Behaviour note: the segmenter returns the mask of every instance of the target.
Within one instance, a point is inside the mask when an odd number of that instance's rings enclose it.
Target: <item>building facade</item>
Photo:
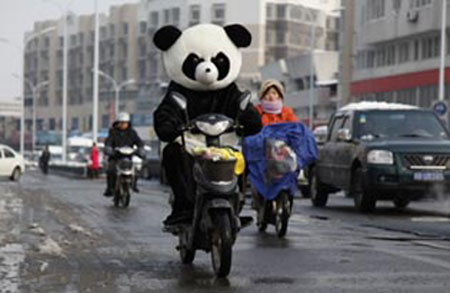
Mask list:
[[[152,39],[157,29],[165,25],[174,25],[182,29],[201,23],[212,23],[220,25],[235,23],[241,23],[251,31],[253,37],[252,46],[243,50],[243,65],[238,83],[242,86],[256,91],[261,81],[260,67],[280,59],[287,59],[310,51],[313,31],[315,36],[314,49],[336,50],[338,46],[338,19],[334,11],[340,4],[340,0],[221,0],[142,0],[137,3],[111,7],[108,15],[100,15],[100,70],[115,79],[118,83],[132,79],[136,82],[121,90],[119,109],[133,113],[133,121],[137,125],[152,125],[152,113],[160,101],[169,82],[161,62],[161,53],[153,46]],[[63,67],[63,20],[51,20],[35,23],[32,34],[52,27],[56,29],[36,38],[27,46],[24,57],[25,61],[25,77],[34,84],[49,80],[49,86],[41,88],[36,98],[37,130],[60,130],[62,125]],[[94,40],[94,15],[69,15],[68,20],[68,43],[69,47],[68,68],[68,130],[84,132],[92,130],[92,115]],[[112,122],[114,110],[114,90],[110,81],[100,75],[99,96],[99,129],[106,129]],[[27,127],[31,130],[33,101],[31,89],[25,85]]]
[[[439,69],[441,40],[440,36],[442,5],[449,1],[423,0],[419,1],[379,0],[367,0],[363,1],[355,1],[355,17],[354,28],[355,32],[353,74],[351,88],[351,95],[353,100],[370,100],[399,102],[416,105],[427,108],[438,98]],[[446,82],[445,99],[450,100],[450,70],[446,69]],[[450,44],[447,40],[446,57],[446,68],[449,64]],[[449,24],[447,15],[447,29]]]

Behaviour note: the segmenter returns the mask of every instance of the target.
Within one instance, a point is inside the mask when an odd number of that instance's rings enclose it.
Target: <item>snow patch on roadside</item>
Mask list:
[[[63,250],[59,244],[57,242],[50,238],[46,238],[38,247],[38,249],[39,253],[44,254],[52,255],[57,256],[64,256]]]
[[[6,246],[0,247],[0,292],[19,292],[20,276],[20,264],[24,261],[25,257],[25,253],[22,244],[7,244]]]
[[[31,223],[29,227],[30,231],[36,234],[41,236],[45,236],[46,234],[45,230],[36,223]]]
[[[92,234],[84,229],[83,227],[76,224],[71,224],[70,226],[69,224],[69,229],[74,233],[84,234],[85,235],[90,237],[91,235],[92,237]]]

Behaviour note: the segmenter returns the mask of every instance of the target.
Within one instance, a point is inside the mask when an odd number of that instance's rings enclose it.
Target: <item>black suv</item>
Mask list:
[[[319,158],[316,163],[311,181],[311,199],[314,206],[325,206],[327,202],[329,193],[345,190],[347,196],[354,198],[355,207],[362,212],[374,211],[377,200],[392,200],[397,208],[405,208],[411,200],[423,196],[434,186],[447,187],[450,183],[450,134],[436,115],[431,111],[406,105],[369,102],[361,102],[343,107],[333,115],[329,123],[327,140],[320,149]]]

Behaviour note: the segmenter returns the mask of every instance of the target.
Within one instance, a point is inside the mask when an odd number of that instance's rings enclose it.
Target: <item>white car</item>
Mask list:
[[[0,145],[0,176],[4,177],[8,177],[14,181],[18,181],[25,170],[25,165],[23,157],[17,153],[11,148],[5,145]]]

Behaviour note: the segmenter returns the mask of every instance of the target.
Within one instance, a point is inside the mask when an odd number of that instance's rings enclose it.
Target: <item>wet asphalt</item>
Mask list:
[[[169,212],[169,190],[155,181],[140,181],[141,193],[133,194],[129,209],[114,208],[111,201],[101,195],[105,182],[101,179],[93,181],[67,178],[54,175],[45,176],[31,170],[17,183],[0,181],[0,292],[393,292],[450,292],[450,220],[441,204],[439,213],[432,212],[435,202],[419,202],[402,212],[396,211],[390,203],[382,203],[375,214],[362,215],[354,211],[352,201],[341,196],[331,196],[327,209],[312,208],[309,200],[297,198],[286,238],[278,240],[271,225],[265,233],[259,233],[254,224],[241,232],[234,247],[232,271],[227,279],[215,279],[209,255],[199,251],[193,265],[182,265],[175,249],[178,239],[161,231],[161,222]],[[243,214],[255,215],[246,207]]]

